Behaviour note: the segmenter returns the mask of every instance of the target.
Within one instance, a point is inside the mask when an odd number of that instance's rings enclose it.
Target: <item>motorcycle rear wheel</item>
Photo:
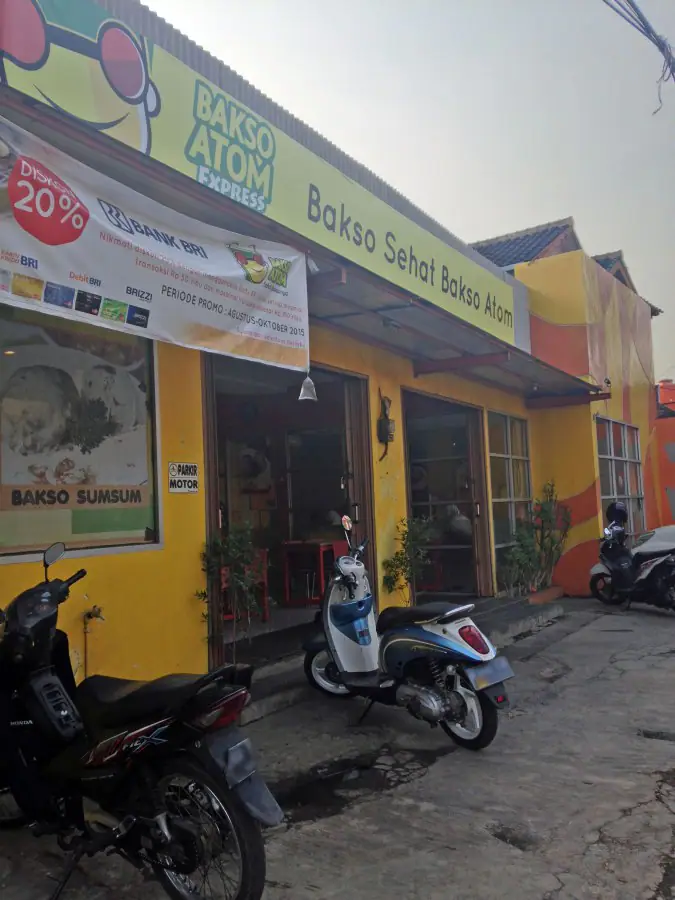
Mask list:
[[[483,692],[476,693],[470,690],[472,702],[475,706],[472,711],[472,725],[468,725],[468,719],[462,724],[445,720],[440,722],[440,726],[451,739],[461,747],[475,751],[483,750],[492,743],[497,735],[499,718],[497,709]],[[468,693],[467,688],[463,689]]]
[[[175,759],[167,763],[157,786],[158,795],[163,798],[170,817],[178,817],[199,830],[198,845],[203,858],[194,874],[184,875],[159,866],[153,866],[157,878],[168,895],[175,900],[261,900],[265,887],[266,859],[264,842],[260,828],[233,792],[222,782],[213,778],[199,766],[186,759]],[[230,849],[236,852],[236,875],[226,875],[224,869],[224,856]]]
[[[613,592],[611,578],[602,573],[597,573],[591,577],[589,588],[593,597],[605,605],[612,606],[620,605],[623,601]]]

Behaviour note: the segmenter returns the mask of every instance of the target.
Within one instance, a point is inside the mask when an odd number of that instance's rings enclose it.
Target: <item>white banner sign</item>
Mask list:
[[[169,475],[169,493],[199,493],[199,469],[197,464],[189,463],[179,463],[171,462],[168,467]]]
[[[255,240],[206,225],[165,207],[88,168],[0,117],[0,302],[186,346],[297,369],[309,368],[306,265],[304,255],[286,246]]]

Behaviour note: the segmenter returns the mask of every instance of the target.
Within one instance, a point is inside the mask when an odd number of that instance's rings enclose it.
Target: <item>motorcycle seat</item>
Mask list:
[[[455,605],[442,601],[434,601],[429,603],[408,607],[387,607],[379,615],[376,625],[376,630],[379,636],[392,629],[409,625],[430,624],[444,617],[450,617],[454,619],[461,618],[470,614],[476,608],[474,604]]]
[[[663,546],[655,545],[650,546],[648,541],[644,546],[638,546],[631,551],[633,559],[634,559],[640,562],[644,562],[650,559],[668,555],[670,549],[664,549]]]
[[[175,714],[199,689],[199,683],[203,681],[204,675],[171,674],[149,682],[127,680],[98,675],[87,678],[77,687],[77,705],[86,724],[94,730],[120,727],[143,723]],[[220,694],[240,690],[236,685],[220,686]]]

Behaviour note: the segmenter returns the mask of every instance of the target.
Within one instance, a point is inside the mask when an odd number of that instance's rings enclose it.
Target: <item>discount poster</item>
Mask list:
[[[200,223],[161,205],[88,168],[0,117],[0,302],[159,340],[293,369],[307,370],[309,361],[306,268],[304,255],[286,246],[256,240]]]

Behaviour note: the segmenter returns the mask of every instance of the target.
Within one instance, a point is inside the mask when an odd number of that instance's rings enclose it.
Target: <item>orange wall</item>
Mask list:
[[[660,480],[662,520],[660,524],[666,525],[675,524],[675,417],[664,417],[656,420],[656,443],[658,458],[658,467]],[[671,412],[675,411],[675,384],[671,381],[663,381],[658,385],[659,402]]]
[[[662,495],[661,499],[662,515],[661,524],[668,525],[675,524],[675,418],[658,419],[656,424],[657,446],[660,481]]]
[[[660,524],[662,503],[659,471],[650,310],[646,302],[579,250],[517,266],[515,276],[529,287],[530,295],[532,355],[607,390],[605,378],[611,381],[611,399],[586,406],[541,411],[530,418],[534,444],[533,469],[536,492],[546,480],[554,476],[560,499],[572,509],[572,526],[566,550],[556,573],[556,580],[571,594],[587,593],[589,567],[597,560],[597,541],[602,525],[595,417],[605,417],[637,426],[640,430],[647,528]]]

